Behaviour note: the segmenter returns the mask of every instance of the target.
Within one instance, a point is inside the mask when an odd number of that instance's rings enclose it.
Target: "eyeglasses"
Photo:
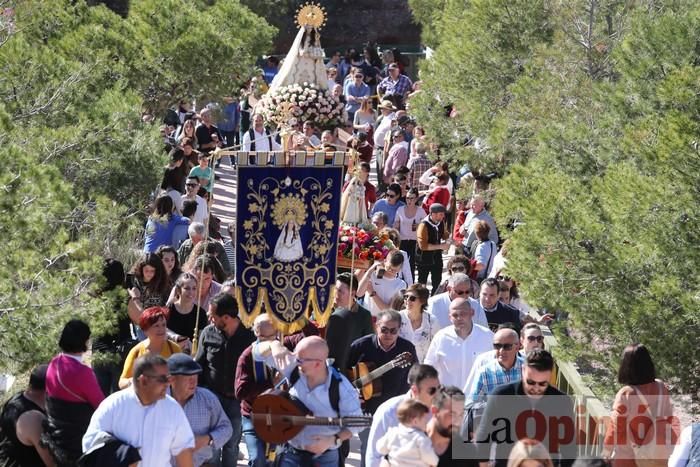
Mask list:
[[[398,195],[390,193],[387,193],[387,197],[389,198],[393,198],[392,199],[397,197]]]
[[[462,273],[466,271],[466,268],[463,266],[453,266],[450,270],[451,272],[456,273]]]
[[[440,386],[434,386],[427,389],[427,391],[428,395],[432,396],[442,387]]]
[[[319,362],[323,361],[321,359],[311,358],[298,358],[297,356],[296,360],[296,364],[299,365],[303,365],[304,363],[311,362]]]
[[[466,295],[470,294],[468,290],[463,290],[461,291],[457,290],[453,290],[454,293],[459,296]]]
[[[188,287],[183,286],[181,289],[185,291],[196,291],[197,289],[198,288],[194,286]]]
[[[533,386],[535,385],[541,387],[546,387],[550,384],[549,383],[548,381],[536,381],[529,379],[527,379],[526,382],[528,385]]]
[[[412,302],[417,300],[418,298],[417,296],[413,295],[405,295],[404,300],[407,300]]]
[[[354,78],[357,79],[361,79],[364,77],[361,75],[355,75]]]
[[[171,375],[150,375],[144,374],[143,376],[147,377],[147,378],[155,380],[158,383],[162,384],[166,384],[170,381],[171,377]]]
[[[511,279],[511,277],[509,276],[508,276],[501,275],[497,276],[497,279],[501,281],[510,281]]]
[[[380,333],[385,334],[389,334],[394,335],[398,334],[399,330],[399,328],[390,328],[382,326],[381,328],[380,326]]]
[[[188,183],[187,185],[186,183],[186,187],[195,187],[198,185],[196,184],[192,184]]]
[[[407,200],[416,199],[416,196],[412,196],[412,195],[410,196],[406,196],[406,198]]]
[[[540,343],[542,343],[544,340],[544,336],[540,335],[541,336],[535,336],[531,335],[526,337],[529,342],[533,342],[536,341]]]
[[[509,351],[513,349],[514,344],[510,343],[503,344],[501,343],[493,343],[493,348],[496,350],[500,350],[502,349],[506,351]]]

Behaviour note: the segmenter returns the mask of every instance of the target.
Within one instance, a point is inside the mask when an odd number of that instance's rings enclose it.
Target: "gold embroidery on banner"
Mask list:
[[[239,314],[244,324],[251,323],[262,312],[268,311],[277,328],[286,334],[295,332],[304,326],[308,317],[313,313],[321,325],[325,325],[332,311],[334,294],[333,285],[330,281],[332,274],[328,266],[334,252],[333,243],[337,230],[334,220],[329,217],[334,189],[332,178],[322,179],[307,177],[302,180],[288,178],[282,181],[268,176],[256,186],[252,180],[247,180],[248,218],[242,223],[241,247],[244,253],[240,285],[245,291],[237,286],[236,293],[239,304]],[[265,234],[269,222],[273,223],[278,236],[276,245],[269,244]],[[311,228],[311,238],[301,238],[300,230],[309,221]],[[321,310],[318,299],[327,305]]]

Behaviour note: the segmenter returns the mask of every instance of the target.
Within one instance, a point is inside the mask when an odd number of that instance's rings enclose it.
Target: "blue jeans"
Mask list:
[[[278,467],[338,467],[339,463],[338,450],[336,449],[328,450],[318,456],[313,457],[300,453],[291,447],[287,446],[284,451]]]
[[[236,467],[238,460],[239,445],[241,438],[241,433],[242,427],[241,423],[240,402],[236,399],[224,397],[217,394],[219,400],[225,413],[228,417],[232,425],[233,433],[231,437],[221,450],[215,450],[212,463],[217,466],[230,467]]]
[[[242,417],[242,431],[248,454],[248,465],[252,467],[264,467],[268,465],[266,457],[266,443],[257,437],[252,420],[248,417]]]
[[[363,467],[367,466],[366,462],[366,456],[368,439],[370,430],[370,428],[365,428],[357,434],[361,442],[361,462],[360,466]]]

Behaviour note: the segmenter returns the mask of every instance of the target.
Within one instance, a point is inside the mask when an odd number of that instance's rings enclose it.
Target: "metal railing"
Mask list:
[[[561,391],[572,397],[574,404],[577,434],[578,456],[583,457],[599,456],[603,449],[603,442],[609,417],[609,412],[602,403],[584,382],[575,365],[567,361],[563,361],[555,359],[555,365],[550,383],[554,385]],[[549,329],[545,327],[541,327],[544,335],[546,348],[556,354],[556,348],[559,344]]]

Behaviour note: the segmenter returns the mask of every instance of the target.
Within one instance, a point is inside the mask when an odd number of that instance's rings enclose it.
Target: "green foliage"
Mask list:
[[[697,90],[700,86],[700,8],[696,2],[653,2],[653,6],[632,2],[583,0],[534,4],[492,1],[470,2],[461,14],[445,14],[440,21],[440,41],[434,58],[421,68],[425,91],[410,105],[453,160],[477,171],[494,170],[503,175],[494,185],[496,196],[492,209],[504,235],[509,238],[508,271],[519,280],[528,304],[564,312],[554,327],[564,344],[558,349],[561,357],[606,364],[605,385],[612,390],[621,348],[632,342],[644,342],[651,350],[660,376],[671,382],[677,391],[697,392],[700,386],[694,342],[700,334],[700,290],[694,273],[700,260],[700,147],[700,108]],[[483,143],[479,150],[461,145],[466,134],[477,136]],[[455,103],[458,118],[446,118],[442,106]],[[505,227],[515,222],[519,226],[512,232]]]
[[[4,242],[4,259],[0,264],[0,332],[2,339],[0,369],[18,373],[56,354],[57,335],[70,317],[88,319],[95,335],[105,334],[116,324],[116,311],[123,312],[124,296],[101,295],[99,280],[104,256],[120,259],[128,269],[138,252],[146,206],[166,163],[157,125],[142,121],[143,109],[158,113],[182,97],[218,99],[234,90],[257,56],[270,46],[273,29],[243,6],[233,1],[187,2],[154,0],[134,2],[125,19],[103,6],[90,7],[82,0],[28,0],[5,2],[16,11],[11,27],[0,24],[0,137],[4,169],[0,176],[0,215],[6,220],[0,224],[0,233]]]

